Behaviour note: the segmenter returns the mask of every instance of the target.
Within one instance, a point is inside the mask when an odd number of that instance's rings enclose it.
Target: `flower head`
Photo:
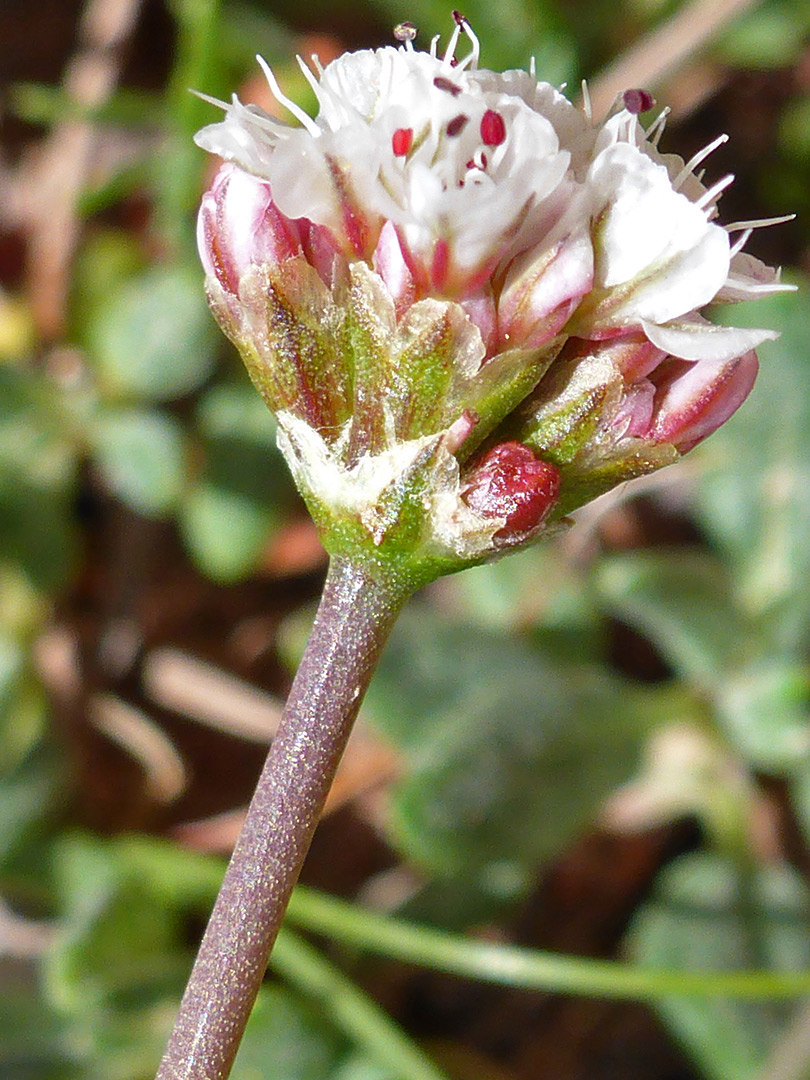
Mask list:
[[[645,132],[638,117],[653,104],[646,91],[628,90],[601,125],[532,73],[479,69],[479,44],[466,19],[454,11],[455,28],[446,50],[417,51],[410,23],[395,29],[399,46],[347,53],[326,66],[299,64],[319,101],[314,119],[284,95],[272,72],[260,59],[272,92],[294,121],[288,124],[234,98],[221,121],[201,130],[197,142],[227,160],[202,202],[198,236],[212,306],[280,422],[280,442],[331,549],[383,548],[427,576],[486,558],[535,538],[563,514],[619,482],[675,460],[721,424],[745,399],[756,374],[755,347],[774,333],[718,327],[704,318],[705,307],[781,289],[776,273],[741,251],[757,221],[723,228],[717,221],[717,201],[730,178],[706,188],[694,171],[723,138],[687,163],[657,150],[664,114]],[[469,42],[466,56],[455,58],[462,37]]]

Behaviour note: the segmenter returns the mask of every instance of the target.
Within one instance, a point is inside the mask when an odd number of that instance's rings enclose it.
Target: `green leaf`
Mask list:
[[[163,517],[173,510],[183,490],[186,468],[186,448],[182,425],[172,417],[156,410],[122,408],[105,410],[96,423],[93,434],[96,465],[108,488],[137,513],[150,517]]]
[[[393,832],[408,854],[440,876],[463,875],[491,895],[505,899],[519,895],[536,863],[555,854],[588,822],[601,799],[633,771],[641,731],[648,727],[648,696],[590,666],[564,662],[512,640],[461,625],[440,622],[413,604],[394,632],[366,701],[366,713],[382,732],[406,751],[406,770],[393,795]]]
[[[63,429],[59,403],[52,389],[33,373],[0,366],[0,560],[17,565],[34,586],[48,591],[64,583],[73,562],[75,538],[72,518],[77,459],[76,454]]]
[[[520,551],[498,561],[472,568],[447,579],[438,587],[448,598],[448,606],[461,617],[489,630],[516,631],[534,629],[549,647],[561,647],[565,659],[596,659],[601,641],[600,623],[586,576],[574,569],[556,545],[543,544]]]
[[[805,666],[781,659],[765,657],[730,676],[719,686],[716,701],[719,715],[728,733],[752,767],[772,774],[783,775],[810,757],[810,729],[808,725],[808,703],[810,699],[810,674]]]
[[[805,5],[777,0],[770,0],[732,20],[729,27],[720,35],[714,49],[722,62],[740,68],[763,69],[785,69],[798,60],[802,52],[802,43],[810,29],[810,13]]]
[[[189,492],[182,510],[181,525],[187,546],[201,570],[216,581],[231,582],[244,577],[253,569],[279,523],[291,489],[286,467],[275,445],[275,421],[256,390],[246,380],[241,384],[226,384],[212,388],[201,399],[196,416],[197,429],[202,439],[205,460],[200,480]]]
[[[45,1002],[69,1023],[70,1041],[83,1061],[83,1080],[140,1080],[156,1070],[188,970],[189,958],[182,930],[184,910],[165,888],[156,888],[154,878],[140,872],[144,863],[130,858],[127,846],[79,835],[62,837],[56,847],[55,868],[58,928],[52,945],[43,959],[42,983]]]
[[[64,1023],[38,999],[31,986],[36,973],[20,965],[8,965],[7,971],[0,967],[3,988],[0,994],[0,1074],[6,1080],[80,1080],[82,1075]]]
[[[272,1077],[281,1080],[331,1080],[338,1062],[345,1052],[345,1041],[325,1023],[315,1010],[307,1006],[294,994],[279,987],[268,987],[261,991],[251,1015],[233,1070],[233,1080],[267,1080]]]
[[[770,866],[756,871],[747,883],[726,860],[702,853],[683,857],[660,874],[654,897],[638,913],[629,936],[634,957],[649,967],[713,971],[760,965],[774,970],[802,970],[810,965],[810,922],[808,918],[808,890],[797,873],[787,866]],[[794,1003],[685,998],[664,1000],[655,1007],[710,1080],[752,1080],[759,1075],[766,1058],[798,1007]]]
[[[359,1054],[349,1056],[333,1074],[330,1080],[399,1080],[394,1074],[377,1063]]]
[[[748,629],[743,614],[736,610],[727,573],[715,557],[702,551],[673,549],[668,551],[645,551],[607,558],[601,561],[594,578],[598,594],[612,614],[649,637],[678,673],[711,690],[747,644]]]
[[[209,482],[202,482],[192,488],[184,502],[181,512],[180,523],[184,540],[192,557],[202,572],[213,580],[223,584],[240,580],[254,568],[278,521],[274,508],[260,503],[250,497]]]
[[[54,800],[57,772],[52,762],[45,760],[42,755],[33,755],[20,764],[14,771],[2,777],[0,784],[0,867],[4,870],[19,854],[49,811]]]
[[[696,508],[703,525],[731,561],[744,603],[753,614],[766,616],[773,645],[795,651],[810,632],[810,512],[810,433],[806,404],[810,397],[810,367],[807,363],[807,326],[810,321],[810,286],[800,278],[800,293],[769,296],[752,305],[739,305],[724,313],[724,319],[740,326],[763,325],[781,330],[781,338],[760,347],[761,371],[748,403],[695,455],[701,466],[696,493]]]
[[[805,759],[794,769],[790,785],[791,804],[805,839],[805,843],[810,843],[810,760]]]
[[[177,398],[200,386],[211,373],[216,353],[216,330],[206,306],[201,271],[184,265],[155,267],[123,282],[108,296],[106,305],[97,309],[93,320],[87,329],[91,355],[101,378],[114,393],[160,401]]]
[[[275,449],[276,425],[274,417],[252,385],[245,376],[239,383],[223,383],[208,390],[202,395],[196,413],[198,429],[203,436],[210,439],[221,439],[239,442],[269,451],[271,456]]]

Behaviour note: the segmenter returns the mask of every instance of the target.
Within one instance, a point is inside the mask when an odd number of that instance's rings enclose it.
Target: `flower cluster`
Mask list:
[[[479,44],[465,18],[454,11],[455,29],[446,52],[414,50],[410,23],[394,31],[402,45],[345,54],[327,66],[300,64],[320,104],[314,120],[284,96],[271,70],[261,61],[273,94],[296,122],[290,125],[234,98],[223,120],[200,131],[198,145],[226,159],[200,209],[199,240],[211,306],[279,420],[280,444],[331,550],[381,549],[429,575],[481,560],[533,539],[566,513],[616,484],[672,462],[721,425],[746,398],[757,372],[755,349],[772,331],[719,327],[703,317],[705,307],[779,290],[778,274],[741,250],[757,222],[718,225],[716,204],[730,177],[706,188],[696,171],[722,137],[688,162],[658,151],[664,113],[645,131],[638,117],[654,104],[646,92],[630,89],[599,125],[550,85],[523,71],[492,72],[478,68]],[[464,60],[455,55],[462,34],[471,44]]]

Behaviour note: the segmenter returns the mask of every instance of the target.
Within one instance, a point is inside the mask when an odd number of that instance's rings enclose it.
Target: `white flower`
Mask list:
[[[625,107],[614,114],[595,133],[585,180],[590,199],[594,250],[594,287],[572,320],[571,332],[585,337],[606,338],[642,329],[653,343],[676,357],[695,361],[703,356],[723,361],[737,357],[776,335],[771,331],[714,327],[696,314],[710,303],[742,299],[787,288],[779,283],[778,273],[741,251],[753,228],[788,219],[765,220],[723,227],[717,223],[717,200],[733,178],[727,175],[707,190],[694,171],[727,137],[720,136],[686,163],[678,155],[660,155],[657,146],[665,114],[645,133],[634,112]],[[732,246],[729,233],[741,231],[741,238]]]
[[[628,90],[601,125],[532,72],[478,69],[478,42],[464,18],[454,12],[456,26],[446,52],[417,52],[406,33],[401,46],[347,53],[327,66],[299,63],[319,102],[314,119],[285,97],[269,67],[261,61],[272,92],[295,123],[286,123],[234,98],[221,121],[200,131],[197,143],[227,159],[202,204],[198,233],[210,302],[223,328],[238,345],[256,385],[280,417],[281,442],[330,551],[372,544],[375,559],[387,550],[417,573],[445,571],[529,541],[568,512],[618,483],[676,460],[728,419],[750,391],[757,372],[756,347],[774,332],[713,325],[708,307],[782,289],[777,273],[742,251],[753,229],[768,221],[719,224],[717,202],[730,176],[707,188],[696,170],[724,136],[688,161],[658,151],[665,113],[645,132],[637,119],[653,102],[645,91]],[[469,54],[457,62],[455,52],[462,34],[471,42]]]
[[[197,136],[198,144],[270,183],[277,208],[289,218],[305,218],[332,231],[349,255],[369,258],[385,221],[393,222],[406,260],[421,290],[462,296],[489,280],[494,270],[547,226],[544,203],[565,178],[571,154],[560,148],[557,127],[561,114],[579,114],[559,93],[522,72],[497,74],[477,70],[478,44],[466,21],[460,18],[445,55],[415,51],[411,44],[347,53],[322,69],[313,57],[317,75],[301,63],[318,99],[319,113],[314,120],[283,95],[270,69],[262,64],[275,96],[301,124],[292,127],[234,99],[223,122],[204,128]],[[462,30],[472,40],[472,51],[456,64],[453,56]]]

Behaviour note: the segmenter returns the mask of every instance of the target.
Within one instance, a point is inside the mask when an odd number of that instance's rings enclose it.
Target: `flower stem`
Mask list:
[[[287,704],[211,916],[156,1080],[227,1080],[267,964],[268,958],[359,707],[384,644],[409,591],[393,580],[381,578],[350,562],[333,560],[312,632],[288,699]]]

